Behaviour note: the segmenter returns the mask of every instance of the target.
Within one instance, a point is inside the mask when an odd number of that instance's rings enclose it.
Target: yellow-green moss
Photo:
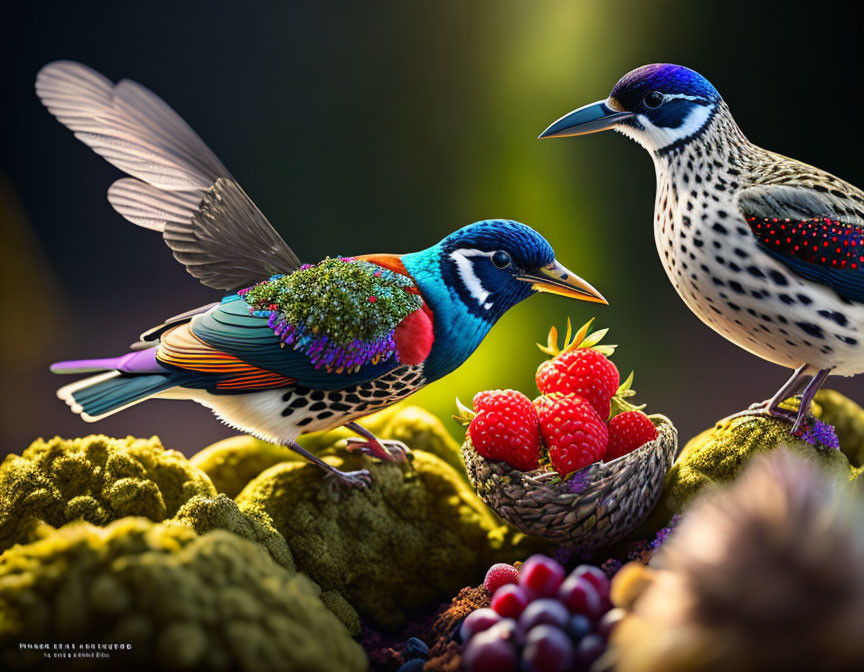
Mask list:
[[[114,651],[108,665],[112,669],[218,670],[361,671],[368,667],[364,653],[333,614],[325,608],[311,582],[275,563],[260,546],[220,529],[201,536],[177,523],[155,523],[142,518],[126,518],[102,528],[79,522],[56,530],[42,526],[40,540],[5,551],[0,562],[0,641],[4,669],[27,669],[45,665],[40,652],[20,650],[17,642],[112,642],[132,644],[131,651]],[[74,669],[106,669],[106,660],[84,660]]]
[[[195,495],[214,496],[216,491],[206,474],[191,466],[181,453],[165,449],[156,437],[149,439],[112,439],[98,434],[78,439],[37,440],[20,455],[8,455],[0,466],[0,551],[28,540],[37,523],[41,521],[56,527],[75,520],[83,520],[100,526],[125,516],[143,516],[156,522],[173,516],[184,503]]]
[[[206,473],[212,480],[218,492],[224,493],[231,497],[236,497],[246,484],[262,472],[278,463],[303,461],[296,453],[285,447],[274,445],[250,436],[237,436],[216,443],[204,449],[190,458],[191,464]],[[421,407],[415,406],[396,405],[362,419],[360,423],[381,439],[400,440],[412,449],[425,451],[437,455],[466,478],[458,445],[438,418]],[[344,428],[340,428],[327,432],[317,432],[302,436],[299,442],[308,450],[317,454],[348,438],[357,438],[356,433]]]
[[[273,526],[269,516],[262,512],[251,510],[242,513],[234,500],[222,493],[215,497],[195,496],[182,507],[173,520],[190,527],[200,535],[216,529],[222,529],[259,544],[268,551],[273,559],[281,565],[292,571],[296,568],[286,541]]]
[[[212,481],[217,491],[233,498],[241,491],[246,484],[263,471],[280,462],[300,460],[300,455],[283,446],[277,446],[248,435],[229,438],[211,445],[191,457],[190,463],[208,475]]]
[[[864,466],[864,410],[857,403],[835,390],[825,389],[817,393],[815,400],[817,405],[815,409],[820,419],[834,426],[840,443],[840,448],[854,466]]]
[[[667,476],[660,505],[651,520],[668,519],[669,515],[681,512],[688,503],[706,486],[713,483],[727,483],[732,481],[753,456],[770,452],[779,446],[787,446],[790,451],[807,459],[819,463],[828,469],[848,479],[852,476],[852,468],[844,453],[838,450],[818,448],[792,436],[789,423],[764,416],[747,416],[734,418],[702,432],[687,443]],[[820,408],[813,408],[817,415],[822,412]]]
[[[508,532],[475,495],[457,472],[440,459],[424,451],[416,451],[411,465],[378,462],[356,455],[326,455],[325,460],[343,470],[369,468],[375,481],[371,489],[344,491],[336,497],[330,495],[318,468],[302,463],[285,463],[270,468],[246,486],[237,499],[241,510],[264,511],[287,540],[299,569],[321,585],[325,591],[336,591],[361,613],[382,626],[392,628],[402,624],[409,609],[432,605],[454,594],[463,585],[477,583],[490,563],[513,550]]]

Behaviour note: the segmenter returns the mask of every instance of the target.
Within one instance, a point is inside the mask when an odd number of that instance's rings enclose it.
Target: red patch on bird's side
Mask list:
[[[397,326],[394,334],[397,350],[397,357],[400,363],[408,365],[417,365],[422,363],[428,355],[434,341],[434,331],[431,319],[426,310],[422,308],[413,312],[403,319]]]
[[[748,224],[762,245],[773,251],[794,257],[806,262],[831,268],[856,270],[864,267],[864,236],[860,227],[827,218],[803,220],[749,217]]]

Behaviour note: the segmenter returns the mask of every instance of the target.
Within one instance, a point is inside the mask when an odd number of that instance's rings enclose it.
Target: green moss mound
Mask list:
[[[256,543],[264,547],[275,561],[290,571],[297,570],[286,541],[273,526],[269,516],[259,511],[242,512],[234,500],[222,493],[215,497],[195,496],[182,507],[173,520],[188,526],[200,535],[218,529],[225,530]]]
[[[864,463],[864,409],[852,400],[835,390],[826,389],[816,393],[814,409],[819,418],[835,427],[841,450],[847,457],[852,465],[860,468]]]
[[[507,530],[488,510],[454,469],[431,453],[416,450],[412,464],[379,463],[356,455],[326,455],[325,460],[343,470],[370,469],[375,483],[370,490],[351,490],[331,495],[317,467],[300,463],[286,463],[274,466],[249,483],[237,499],[242,511],[265,511],[288,542],[298,568],[327,590],[337,592],[362,614],[384,628],[398,627],[411,609],[429,606],[453,595],[460,587],[480,581],[486,568],[504,554],[520,557],[513,549]]]
[[[282,462],[303,462],[298,455],[284,446],[279,446],[248,436],[237,436],[213,444],[191,457],[190,463],[208,475],[218,491],[234,498],[254,478],[267,469]],[[382,439],[400,440],[414,450],[421,450],[436,455],[467,479],[460,455],[460,447],[436,416],[418,406],[396,405],[360,420],[360,424]],[[300,441],[304,448],[316,454],[326,450],[343,440],[358,437],[355,433],[343,428],[326,432],[317,432],[303,436]]]
[[[0,551],[18,543],[27,543],[39,521],[58,527],[72,521],[83,520],[96,525],[103,525],[126,516],[142,516],[154,521],[161,521],[176,514],[182,505],[195,495],[214,496],[216,492],[209,478],[190,464],[180,452],[165,449],[156,437],[149,439],[112,439],[98,434],[78,439],[37,440],[20,455],[8,455],[0,466]]]
[[[761,416],[739,417],[720,423],[696,436],[687,443],[667,476],[660,504],[651,521],[667,520],[670,515],[681,512],[707,485],[732,482],[752,457],[771,452],[780,446],[786,446],[792,453],[819,464],[839,476],[848,479],[855,477],[855,471],[845,453],[850,447],[857,448],[857,436],[864,436],[864,411],[856,404],[837,392],[826,390],[819,398],[821,404],[814,404],[813,413],[836,427],[842,450],[818,448],[792,436],[788,422]]]
[[[191,464],[205,473],[210,477],[217,491],[233,498],[241,491],[246,484],[263,471],[280,462],[301,460],[298,454],[283,446],[277,446],[248,435],[229,438],[211,445],[194,455],[189,460]]]
[[[18,642],[96,642],[132,644],[131,650],[111,651],[111,659],[78,660],[74,669],[279,670],[319,672],[365,670],[367,665],[364,652],[317,596],[319,591],[303,576],[289,572],[255,544],[220,529],[202,536],[177,523],[155,523],[142,518],[126,518],[102,528],[79,522],[56,530],[43,526],[40,540],[8,550],[0,563],[0,650],[4,651],[3,669],[25,669],[45,666],[41,652],[18,649]]]

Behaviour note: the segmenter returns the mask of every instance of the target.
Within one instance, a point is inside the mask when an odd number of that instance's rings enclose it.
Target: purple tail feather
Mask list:
[[[51,373],[62,374],[74,374],[89,373],[114,370],[133,374],[164,373],[165,369],[161,367],[156,359],[156,346],[145,350],[132,352],[118,357],[108,358],[73,360],[54,363],[50,367]]]

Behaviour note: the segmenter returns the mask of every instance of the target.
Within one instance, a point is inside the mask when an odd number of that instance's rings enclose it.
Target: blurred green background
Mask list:
[[[570,315],[578,325],[594,314],[620,348],[614,359],[623,375],[635,368],[638,399],[673,418],[686,438],[718,418],[772,394],[789,373],[737,349],[701,324],[679,300],[660,267],[652,237],[654,169],[646,152],[617,134],[541,142],[535,138],[550,122],[575,107],[605,97],[620,75],[646,62],[677,62],[701,71],[719,88],[752,141],[819,166],[864,187],[860,156],[864,135],[856,107],[862,61],[860,27],[828,6],[799,11],[793,3],[560,0],[391,2],[34,3],[5,8],[0,35],[0,193],[2,313],[0,350],[3,450],[20,452],[36,435],[160,435],[168,446],[190,453],[230,433],[197,404],[159,401],[142,404],[91,427],[84,424],[53,396],[61,381],[47,372],[49,361],[120,354],[139,332],[179,311],[218,298],[186,274],[155,234],[128,224],[112,211],[103,195],[119,172],[92,153],[42,109],[31,89],[38,67],[57,58],[81,60],[115,79],[133,78],[157,92],[189,122],[220,157],[303,260],[314,261],[334,253],[403,252],[424,248],[465,223],[493,217],[515,218],[540,230],[551,241],[560,260],[598,287],[612,302],[608,308],[539,295],[510,311],[463,368],[413,398],[443,417],[453,412],[456,395],[467,401],[481,388],[514,387],[534,395],[533,373],[542,356],[533,344]],[[832,379],[829,384],[864,402],[861,379]]]

